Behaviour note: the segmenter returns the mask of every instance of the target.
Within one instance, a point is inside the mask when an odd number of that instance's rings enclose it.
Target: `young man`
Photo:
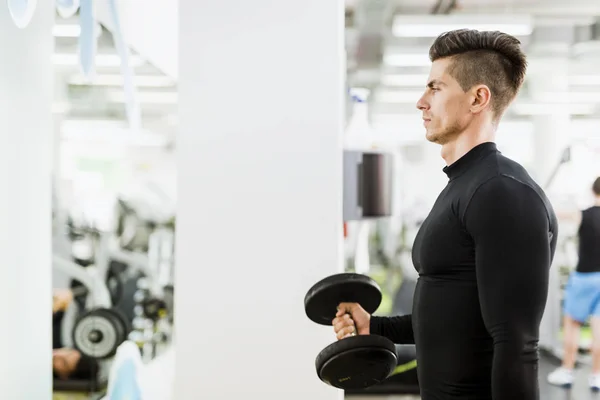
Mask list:
[[[571,216],[579,226],[578,234],[579,238],[579,259],[575,270],[570,277],[565,293],[564,316],[564,354],[562,366],[548,376],[548,383],[560,386],[570,387],[574,381],[573,372],[579,347],[580,328],[589,318],[592,330],[592,373],[589,379],[589,385],[591,389],[596,391],[600,390],[600,177],[591,185],[595,200],[593,206]]]
[[[78,350],[64,347],[62,343],[61,334],[62,322],[65,311],[73,300],[73,293],[68,289],[55,289],[53,296],[53,373],[54,377],[63,380],[71,379],[78,380],[86,380],[95,379],[99,366],[95,359],[82,355]]]
[[[441,145],[441,154],[447,165],[443,170],[449,180],[420,229],[413,247],[413,262],[419,276],[411,315],[391,317],[371,317],[357,304],[340,304],[338,314],[333,323],[338,339],[354,333],[383,335],[400,344],[416,344],[419,382],[423,400],[539,400],[538,369],[538,341],[540,321],[546,305],[549,271],[556,247],[557,221],[551,205],[542,190],[521,165],[503,156],[494,143],[497,126],[503,114],[522,86],[526,71],[526,59],[516,38],[500,32],[480,32],[472,30],[458,30],[439,35],[430,49],[431,69],[425,92],[416,105],[422,114],[427,140]]]

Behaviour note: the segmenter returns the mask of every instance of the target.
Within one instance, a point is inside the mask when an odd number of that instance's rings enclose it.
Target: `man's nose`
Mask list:
[[[417,101],[416,106],[417,108],[422,111],[428,108],[427,103],[424,98],[424,96],[423,96]]]

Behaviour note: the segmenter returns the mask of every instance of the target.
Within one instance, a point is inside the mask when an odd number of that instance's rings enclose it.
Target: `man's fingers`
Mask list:
[[[340,316],[346,313],[351,313],[351,312],[354,307],[354,303],[340,303],[337,308],[338,312],[337,312],[336,316]]]
[[[338,332],[347,327],[354,327],[354,322],[350,319],[340,319],[334,324],[334,328],[335,332]]]
[[[346,326],[337,333],[337,339],[339,340],[352,335],[355,331],[354,326]]]

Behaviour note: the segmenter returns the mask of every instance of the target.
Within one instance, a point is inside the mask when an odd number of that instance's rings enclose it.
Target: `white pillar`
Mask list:
[[[571,116],[566,106],[557,105],[548,107],[547,113],[533,116],[534,132],[534,168],[532,172],[540,185],[546,185],[564,150],[570,143]],[[545,103],[568,99],[569,84],[568,79],[568,60],[555,57],[548,59],[541,59],[530,67],[530,93],[533,100],[538,100]]]
[[[53,254],[59,254],[64,255],[70,252],[70,242],[68,238],[67,216],[68,212],[66,200],[64,193],[67,189],[62,174],[62,127],[64,120],[68,117],[69,108],[67,88],[67,84],[63,74],[55,73],[53,82],[54,90],[53,121],[52,146],[52,151],[53,161],[52,165],[53,209],[54,218],[53,235]],[[52,268],[52,274],[53,288],[68,288],[72,277],[57,268]]]
[[[342,164],[342,143],[345,63],[344,48],[344,9],[342,1],[304,0],[287,1],[255,0],[207,1],[179,0],[179,94],[180,128],[177,145],[178,175],[175,324],[176,362],[174,398],[293,400],[341,400],[343,393],[320,382],[315,371],[315,357],[325,346],[335,341],[333,328],[316,325],[305,316],[303,300],[308,289],[319,279],[342,271]]]
[[[551,201],[557,206],[555,195],[559,195],[567,191],[568,180],[561,179],[558,183],[558,178],[565,175],[565,166],[561,166],[562,170],[555,175],[552,183],[547,187],[548,183],[558,164],[565,149],[570,144],[571,116],[566,106],[556,105],[548,108],[545,114],[533,116],[534,134],[534,160],[532,174],[536,180],[545,190]],[[551,101],[567,100],[569,86],[568,77],[568,59],[557,57],[548,58],[537,58],[535,64],[530,65],[530,94],[532,99],[547,103]],[[561,324],[560,267],[564,261],[563,251],[559,248],[556,253],[549,277],[549,288],[546,307],[540,328],[540,335],[539,346],[552,352],[560,357],[562,353],[562,344],[559,338]],[[559,229],[559,234],[565,233]]]
[[[551,176],[560,160],[565,150],[569,145],[570,141],[571,118],[569,113],[560,113],[545,115],[537,115],[533,117],[534,129],[534,169],[535,177],[539,184],[543,186],[547,185]],[[557,188],[556,183],[559,181],[553,180],[548,190],[552,192],[557,191],[564,191],[565,187]],[[566,168],[561,171],[559,172],[564,172]],[[555,179],[560,176],[556,175]],[[563,180],[561,182],[568,183]]]
[[[0,334],[0,388],[3,398],[19,400],[48,400],[52,398],[51,342],[51,207],[52,133],[53,129],[52,98],[53,67],[51,63],[53,48],[52,28],[54,21],[54,7],[51,1],[39,1],[30,26],[19,30],[12,21],[5,1],[0,7],[0,53],[3,61],[0,65],[0,121],[2,125],[0,132],[2,143],[0,147],[0,180],[3,194],[0,204],[0,219],[2,223],[0,242],[0,253],[2,257],[2,278],[0,282],[0,300],[4,324]]]

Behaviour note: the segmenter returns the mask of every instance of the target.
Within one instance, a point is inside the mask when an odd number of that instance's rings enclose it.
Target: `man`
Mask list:
[[[339,339],[355,333],[382,335],[399,344],[416,344],[419,383],[423,400],[539,400],[538,371],[538,346],[539,326],[546,302],[550,267],[556,247],[557,221],[551,205],[543,192],[521,165],[503,156],[494,143],[497,126],[503,114],[522,86],[527,64],[518,39],[503,33],[458,30],[443,34],[434,41],[429,53],[432,64],[425,92],[416,105],[422,113],[428,141],[441,145],[441,155],[447,165],[443,170],[449,179],[415,238],[412,257],[419,276],[411,315],[391,317],[371,317],[357,304],[342,303],[332,324]]]
[[[600,390],[600,176],[592,184],[592,192],[595,198],[594,205],[574,215],[565,215],[566,218],[572,217],[579,226],[578,234],[579,238],[579,259],[575,270],[571,275],[565,292],[564,315],[564,353],[562,366],[548,376],[548,382],[554,385],[570,387],[574,382],[573,372],[579,347],[580,329],[582,324],[589,320],[592,330],[592,373],[589,377],[588,383],[590,388],[595,391]]]
[[[53,377],[63,380],[71,379],[78,380],[86,380],[95,379],[99,367],[97,361],[92,358],[83,355],[77,350],[63,347],[61,336],[62,321],[65,311],[73,300],[73,295],[70,289],[55,289],[53,297]]]

